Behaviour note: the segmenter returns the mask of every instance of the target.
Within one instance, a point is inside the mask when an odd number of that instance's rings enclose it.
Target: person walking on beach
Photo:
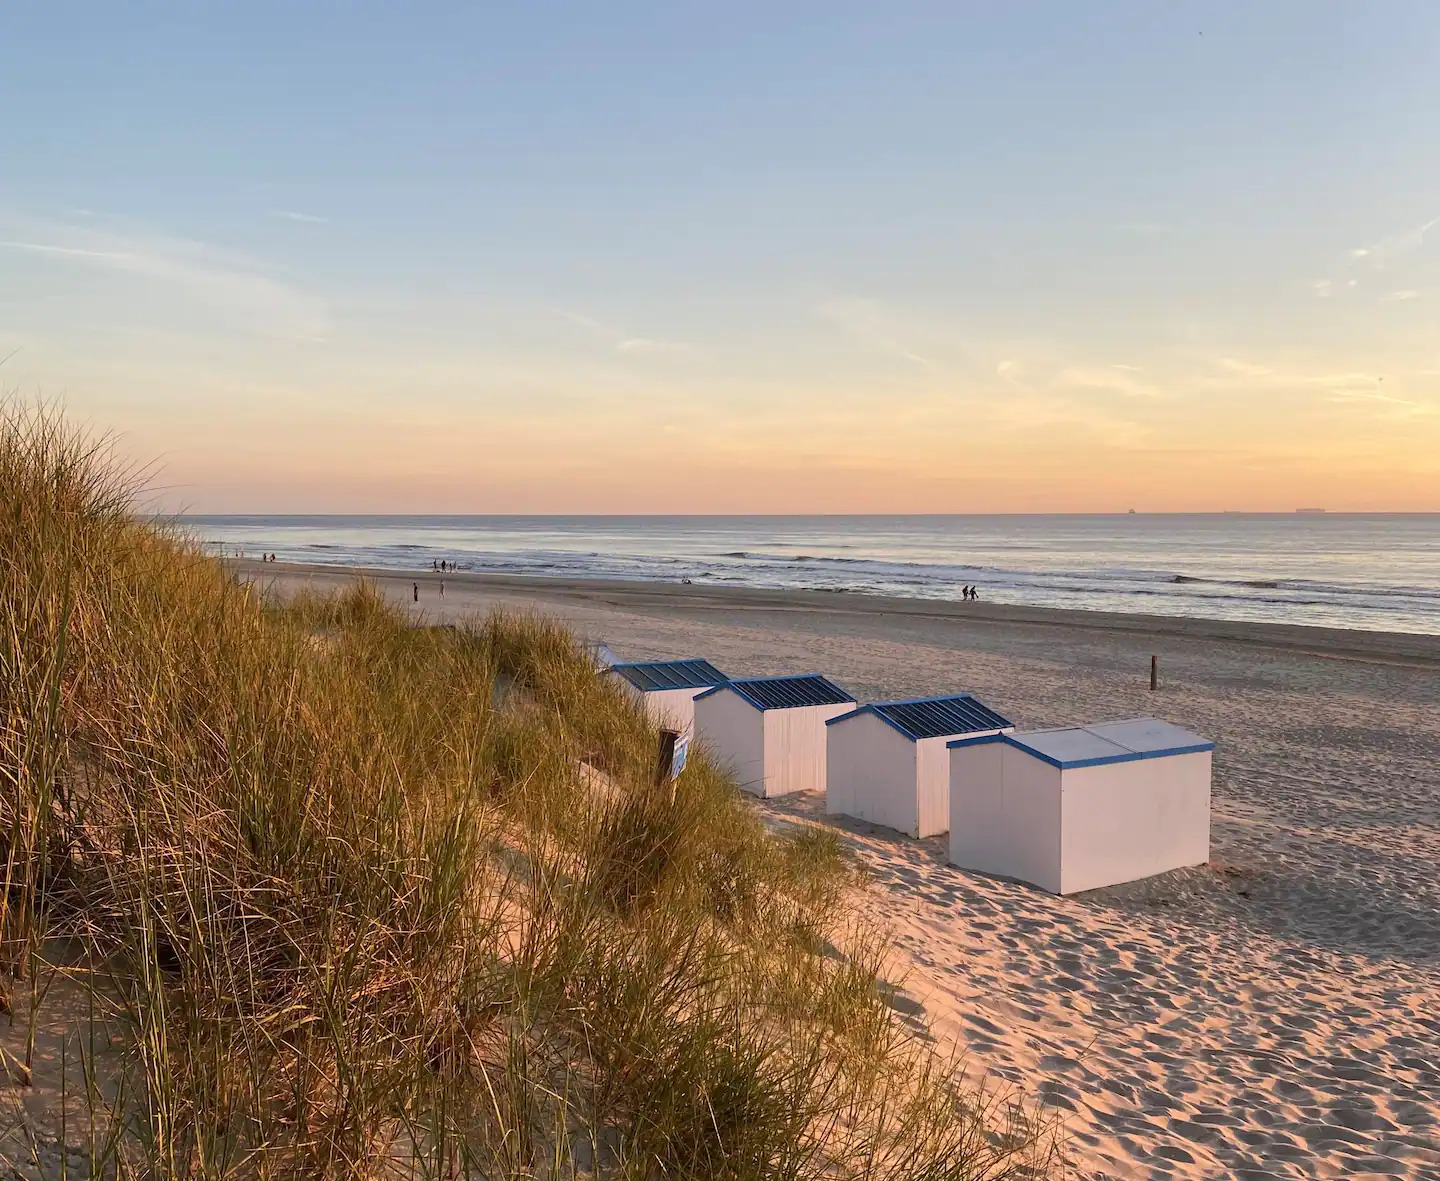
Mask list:
[[[439,597],[443,599],[445,594],[445,587],[444,580],[440,580],[439,585]]]
[[[412,583],[412,593],[414,602],[418,603],[418,582],[416,583]]]

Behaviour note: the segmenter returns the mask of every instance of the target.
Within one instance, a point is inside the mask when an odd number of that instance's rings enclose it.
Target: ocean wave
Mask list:
[[[1243,528],[1177,520],[1159,529],[1152,520],[1143,531],[1117,530],[1103,519],[986,519],[971,526],[959,518],[815,519],[776,522],[766,518],[581,520],[453,518],[245,518],[191,519],[215,551],[278,552],[283,558],[408,571],[430,568],[432,556],[444,556],[471,571],[498,574],[705,583],[956,600],[961,586],[976,583],[986,601],[1227,618],[1262,619],[1440,632],[1440,516],[1422,526],[1403,518],[1388,526],[1358,525],[1343,546],[1330,540],[1337,519],[1326,519],[1324,536],[1306,532],[1304,548],[1286,541],[1297,527],[1289,517],[1267,534],[1252,522]]]

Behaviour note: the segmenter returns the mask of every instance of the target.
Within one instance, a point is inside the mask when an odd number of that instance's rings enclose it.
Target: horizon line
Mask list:
[[[469,519],[614,519],[837,518],[908,518],[1059,517],[1125,517],[1129,516],[1168,517],[1262,516],[1277,517],[1440,516],[1440,508],[1404,510],[1384,509],[1337,510],[1303,508],[1287,510],[1116,510],[1090,511],[901,512],[605,512],[326,512],[320,511],[298,512],[156,512],[140,514],[151,520],[206,518],[293,518],[419,519],[436,518]]]

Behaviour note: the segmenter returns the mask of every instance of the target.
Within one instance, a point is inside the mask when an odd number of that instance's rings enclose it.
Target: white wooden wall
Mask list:
[[[1209,860],[1210,804],[1212,752],[1206,751],[1065,770],[1061,776],[1061,866],[1059,892],[1066,894],[1132,881],[1177,868],[1202,864]]]
[[[764,729],[765,796],[776,796],[801,791],[825,791],[827,783],[827,719],[854,710],[853,702],[827,705],[763,711]]]
[[[722,690],[694,702],[696,734],[715,761],[734,777],[741,789],[755,795],[764,795],[766,779],[764,715],[733,691]]]
[[[644,703],[649,715],[658,727],[674,729],[682,733],[693,732],[695,718],[694,699],[698,694],[705,691],[705,687],[651,691],[643,694]]]
[[[950,759],[947,747],[953,736],[920,739],[915,743],[916,761],[916,812],[914,826],[908,830],[912,837],[926,837],[946,832],[950,829]]]
[[[913,832],[916,827],[916,745],[875,715],[866,713],[828,728],[827,775],[827,813],[845,815],[894,828],[902,832]]]

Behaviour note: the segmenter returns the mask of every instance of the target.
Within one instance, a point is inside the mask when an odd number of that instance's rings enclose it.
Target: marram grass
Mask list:
[[[67,1130],[87,1174],[119,1177],[978,1178],[1055,1175],[1053,1139],[1018,1108],[974,1093],[887,1004],[876,974],[884,946],[845,912],[854,874],[833,835],[814,829],[772,836],[722,773],[696,757],[672,789],[652,784],[656,736],[644,717],[594,671],[572,636],[544,618],[496,615],[454,628],[418,628],[363,581],[342,595],[267,602],[184,536],[134,515],[135,484],[106,449],[47,410],[11,405],[0,416],[0,1001],[11,1022],[40,1022],[59,966],[117,1038],[79,1038],[86,1126]],[[19,1168],[38,1142],[15,1134],[0,1141]],[[23,1088],[31,1063],[14,1060],[9,1073]]]

